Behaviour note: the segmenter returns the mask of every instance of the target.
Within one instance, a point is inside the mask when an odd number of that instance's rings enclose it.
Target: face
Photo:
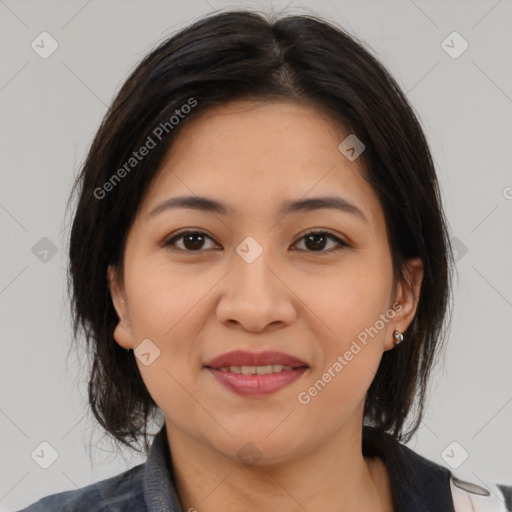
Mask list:
[[[120,346],[135,349],[137,364],[148,391],[165,415],[170,437],[186,439],[221,456],[236,458],[247,449],[257,451],[260,464],[287,461],[325,445],[342,432],[361,430],[364,399],[385,350],[393,349],[393,330],[405,331],[415,313],[414,295],[400,282],[393,291],[392,263],[383,211],[374,190],[362,177],[358,159],[351,162],[337,148],[348,135],[338,124],[308,107],[286,102],[262,103],[238,101],[213,109],[182,127],[142,203],[126,242],[123,276],[114,268],[109,269],[112,298],[120,319],[114,337]],[[172,206],[167,200],[183,196],[202,196],[223,204],[225,210]],[[288,210],[288,203],[328,197],[338,198],[338,208],[310,202]],[[410,260],[409,275],[417,294],[421,283],[421,261]],[[228,353],[242,350],[241,359]]]

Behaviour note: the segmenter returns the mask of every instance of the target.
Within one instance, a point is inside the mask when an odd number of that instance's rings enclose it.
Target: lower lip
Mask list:
[[[307,367],[301,367],[290,370],[268,374],[258,375],[248,375],[226,372],[206,367],[206,368],[220,383],[230,390],[240,395],[247,396],[264,396],[278,391],[298,379],[307,369]]]

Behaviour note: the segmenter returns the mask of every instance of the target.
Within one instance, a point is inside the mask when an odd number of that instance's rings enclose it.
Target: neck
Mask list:
[[[342,428],[326,443],[312,452],[302,454],[290,460],[276,464],[258,464],[248,466],[235,459],[224,456],[190,439],[166,420],[166,429],[169,442],[176,487],[183,511],[218,512],[276,510],[283,512],[295,512],[299,510],[321,510],[325,512],[338,512],[341,508],[346,512],[353,512],[366,509],[378,512],[393,511],[389,480],[385,466],[380,459],[364,459],[361,448],[362,428]]]

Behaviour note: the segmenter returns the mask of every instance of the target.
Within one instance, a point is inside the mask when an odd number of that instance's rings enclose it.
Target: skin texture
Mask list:
[[[152,397],[164,413],[178,492],[184,510],[214,511],[309,510],[340,511],[373,510],[393,510],[387,471],[380,459],[368,460],[361,455],[361,437],[364,399],[384,351],[393,349],[393,330],[404,332],[414,317],[423,273],[420,259],[409,260],[408,273],[414,294],[401,282],[393,295],[392,262],[383,212],[375,192],[362,177],[358,161],[350,162],[337,147],[349,133],[332,120],[307,106],[288,102],[237,101],[208,111],[181,128],[142,204],[126,241],[123,276],[116,268],[109,268],[112,299],[120,320],[113,336],[121,347],[134,349],[147,338],[160,349],[160,354],[148,367],[136,359],[141,375]],[[202,366],[213,357],[237,349],[258,352],[275,349],[303,359],[310,367],[297,381],[269,396],[242,397],[224,388]],[[306,406],[298,401],[298,393],[305,391],[348,350],[358,335],[391,309],[396,301],[402,307]],[[350,213],[329,209],[283,215],[276,213],[284,200],[339,195],[362,209],[367,222]],[[228,204],[234,210],[231,216],[183,209],[166,210],[152,217],[148,213],[165,199],[182,195],[208,196]],[[327,237],[324,246],[308,243],[304,236],[309,228],[326,229],[350,245],[334,252],[339,243]],[[171,248],[162,243],[184,227],[206,233],[203,245],[178,239]],[[250,235],[264,250],[250,265],[235,250]],[[260,457],[254,465],[245,465],[237,454],[248,442],[256,446]]]

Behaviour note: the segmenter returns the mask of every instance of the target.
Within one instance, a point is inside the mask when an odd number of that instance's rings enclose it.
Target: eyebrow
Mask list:
[[[369,223],[362,210],[342,197],[334,196],[323,196],[312,198],[286,201],[282,205],[278,213],[283,215],[301,212],[309,212],[322,209],[335,209],[355,216],[367,223]],[[148,217],[152,217],[164,211],[171,209],[189,209],[206,212],[216,213],[222,215],[230,215],[234,212],[231,207],[217,200],[202,196],[181,196],[168,199],[160,203],[151,210]]]

